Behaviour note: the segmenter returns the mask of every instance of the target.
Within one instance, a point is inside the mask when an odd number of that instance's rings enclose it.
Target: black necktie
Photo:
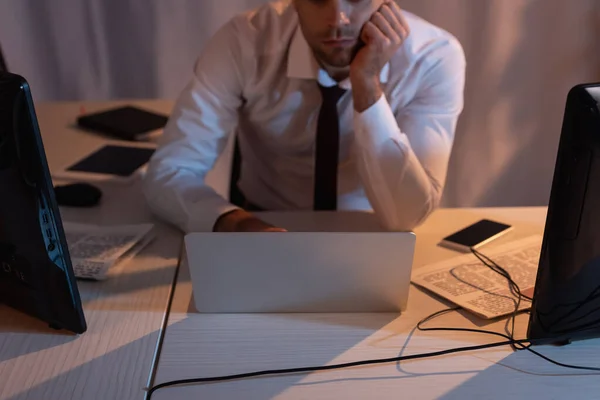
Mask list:
[[[336,85],[331,87],[326,87],[319,85],[322,96],[322,105],[319,113],[316,134],[315,169],[314,204],[314,210],[336,210],[337,206],[337,177],[339,142],[339,122],[337,110],[337,103],[345,90]]]

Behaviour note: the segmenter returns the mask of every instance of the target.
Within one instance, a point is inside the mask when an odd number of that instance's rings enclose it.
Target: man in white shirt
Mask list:
[[[250,210],[373,210],[386,230],[409,231],[424,221],[439,204],[444,186],[457,121],[463,107],[465,60],[461,45],[447,32],[400,8],[392,0],[279,0],[233,18],[220,29],[208,43],[196,63],[192,79],[179,98],[144,179],[144,191],[150,207],[159,216],[186,231],[281,231],[257,218]],[[247,201],[243,206],[235,205],[217,194],[204,180],[232,134],[237,135],[242,162],[238,186]]]

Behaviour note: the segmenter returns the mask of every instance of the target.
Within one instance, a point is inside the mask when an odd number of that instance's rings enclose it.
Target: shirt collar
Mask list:
[[[298,26],[295,32],[289,49],[287,74],[289,78],[310,79],[316,79],[321,85],[329,87],[338,83],[329,76],[327,72],[321,68],[315,58],[313,53],[305,39],[300,27]],[[389,63],[386,63],[380,74],[380,81],[385,84],[389,77]],[[344,80],[339,82],[339,86],[344,89],[351,89],[349,77]]]

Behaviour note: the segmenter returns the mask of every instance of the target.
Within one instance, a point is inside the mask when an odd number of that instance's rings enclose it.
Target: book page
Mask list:
[[[151,238],[150,232],[153,226],[152,224],[103,226],[70,223],[64,222],[64,228],[75,276],[81,278],[100,280],[105,279],[109,269],[125,258],[129,259],[138,252]]]
[[[494,271],[481,262],[474,254],[466,254],[452,259],[418,268],[413,271],[412,282],[431,291],[485,319],[495,318],[513,313],[517,304],[517,298],[511,291],[507,279]],[[518,286],[522,293],[531,297],[535,283],[542,241],[542,235],[536,235],[487,250],[478,250],[508,272]],[[525,310],[531,307],[531,301],[522,299],[518,310]]]

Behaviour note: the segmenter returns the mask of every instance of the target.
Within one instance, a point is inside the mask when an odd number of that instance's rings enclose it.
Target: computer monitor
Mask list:
[[[600,84],[584,84],[573,87],[568,94],[554,172],[536,283],[528,330],[528,338],[540,342],[560,343],[600,336],[600,107]]]
[[[82,334],[87,328],[59,211],[55,197],[28,82],[20,76],[0,71],[0,302],[45,321],[53,328],[63,329]]]

